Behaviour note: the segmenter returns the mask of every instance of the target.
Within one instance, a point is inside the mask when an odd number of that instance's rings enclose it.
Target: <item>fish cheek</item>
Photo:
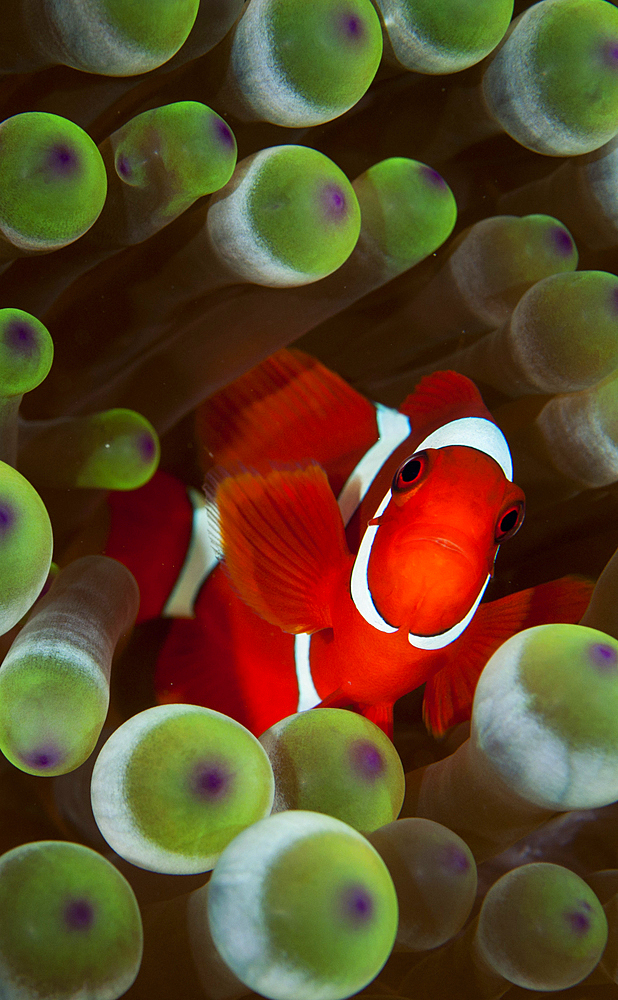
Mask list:
[[[465,556],[426,539],[413,539],[405,532],[389,532],[385,527],[379,530],[374,541],[368,568],[368,582],[374,605],[382,617],[391,625],[433,635],[450,627],[466,614],[476,597],[479,589],[487,574],[483,569],[483,581]]]
[[[374,540],[368,566],[368,581],[371,594],[378,610],[383,614],[383,608],[397,606],[398,600],[407,592],[416,587],[418,580],[418,567],[407,543],[396,530],[389,530],[389,525],[382,525],[378,531]],[[397,621],[391,621],[387,618],[390,624],[397,625]]]

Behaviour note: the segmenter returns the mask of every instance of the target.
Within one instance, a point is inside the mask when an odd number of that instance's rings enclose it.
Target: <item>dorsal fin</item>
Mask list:
[[[249,472],[223,478],[214,484],[214,496],[218,507],[220,532],[226,568],[237,591],[246,604],[267,621],[290,633],[313,632],[329,626],[333,583],[344,562],[351,558],[346,544],[341,514],[323,469],[315,463],[304,468],[289,470],[273,469],[266,475]]]
[[[493,419],[483,401],[479,391],[473,382],[465,376],[453,371],[436,371],[422,378],[413,393],[407,396],[399,409],[411,418],[413,433],[423,437],[438,427],[452,420],[464,417],[475,416]]]
[[[377,439],[375,408],[340,377],[309,356],[297,351],[285,349],[276,353],[203,403],[196,413],[196,431],[204,450],[203,464],[206,469],[216,464],[228,467],[241,464],[264,472],[272,461],[282,463],[318,461],[330,476],[334,470],[342,470],[343,480],[363,452]]]

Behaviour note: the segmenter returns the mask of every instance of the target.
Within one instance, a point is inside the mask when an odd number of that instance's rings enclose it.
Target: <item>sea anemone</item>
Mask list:
[[[0,56],[0,511],[2,662],[0,675],[0,995],[38,997],[230,998],[257,991],[276,1000],[342,1000],[351,995],[498,997],[512,984],[550,992],[579,983],[597,966],[597,981],[618,981],[611,943],[616,933],[616,697],[618,494],[616,219],[614,182],[618,125],[618,10],[605,0],[374,0],[7,0]],[[569,573],[600,581],[581,625],[542,625],[515,635],[490,659],[477,690],[474,716],[439,740],[425,732],[421,690],[396,705],[394,748],[364,720],[329,731],[294,736],[291,721],[262,737],[269,756],[242,725],[205,708],[152,705],[152,664],[166,636],[163,620],[132,627],[139,600],[134,578],[104,552],[109,526],[107,491],[133,491],[160,467],[199,491],[203,474],[191,416],[199,403],[290,343],[310,352],[380,404],[399,405],[423,373],[449,367],[473,376],[512,447],[518,479],[529,498],[527,523],[495,568],[491,600]],[[205,801],[220,823],[196,850],[189,828]],[[145,958],[140,974],[141,926],[135,896],[145,918]]]

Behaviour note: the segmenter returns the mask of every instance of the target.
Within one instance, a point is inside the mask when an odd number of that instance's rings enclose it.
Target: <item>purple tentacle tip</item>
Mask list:
[[[350,884],[341,890],[339,901],[341,915],[345,921],[353,926],[362,926],[370,920],[373,914],[373,899],[368,890],[362,884]]]
[[[589,652],[590,658],[594,666],[598,668],[601,672],[607,672],[615,670],[618,665],[618,654],[614,648],[608,644],[602,643],[595,643],[590,646]]]
[[[574,934],[582,936],[589,931],[591,924],[590,915],[592,908],[588,901],[582,900],[576,909],[569,911],[565,914],[565,920]]]
[[[217,119],[214,123],[214,127],[216,136],[221,142],[221,143],[229,148],[234,147],[234,137],[232,132],[228,125],[224,121]]]
[[[76,172],[79,165],[79,159],[74,150],[64,143],[60,143],[50,148],[47,159],[47,164],[50,170],[60,177],[66,177]]]
[[[618,40],[610,39],[604,43],[603,52],[604,61],[607,66],[613,69],[618,68]]]
[[[154,459],[156,451],[155,443],[151,434],[148,433],[144,433],[139,436],[137,446],[141,458],[145,463],[149,463]]]
[[[68,902],[64,909],[64,921],[67,928],[72,931],[86,931],[92,926],[94,919],[94,909],[91,903],[87,899],[73,899]]]
[[[131,177],[133,172],[129,160],[125,154],[118,155],[116,162],[116,170],[119,176],[125,180]]]
[[[374,781],[383,774],[385,767],[383,758],[376,746],[370,740],[355,740],[350,749],[350,757],[352,769],[358,777],[367,781]]]
[[[0,538],[5,534],[9,533],[15,522],[16,518],[16,514],[13,506],[6,501],[0,500]]]
[[[215,801],[225,796],[229,790],[233,775],[222,764],[212,761],[207,761],[199,764],[195,767],[192,777],[192,787],[195,794],[205,801]]]
[[[574,244],[570,235],[566,230],[557,226],[552,228],[551,237],[555,251],[560,255],[566,257],[570,255],[573,251]]]
[[[432,167],[424,165],[421,170],[422,174],[427,181],[436,187],[442,188],[446,189],[447,186],[445,181],[441,174]]]
[[[346,40],[357,41],[361,39],[364,35],[364,25],[362,19],[355,13],[351,11],[347,11],[342,14],[340,21],[341,30]]]
[[[12,320],[6,325],[4,338],[6,345],[16,352],[25,355],[31,355],[36,347],[36,337],[35,332],[31,325],[22,320]]]
[[[326,184],[322,191],[322,203],[325,215],[334,221],[343,218],[347,213],[347,202],[344,192],[340,186],[335,184]]]
[[[20,758],[27,767],[40,770],[50,770],[58,766],[63,756],[61,752],[56,747],[49,745],[43,745],[27,754],[19,754]]]
[[[446,870],[452,873],[457,874],[467,872],[470,867],[470,863],[469,859],[463,851],[452,844],[442,848],[440,855],[440,860]]]

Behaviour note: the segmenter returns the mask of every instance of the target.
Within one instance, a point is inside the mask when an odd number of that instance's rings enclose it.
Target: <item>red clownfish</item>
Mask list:
[[[204,500],[162,472],[136,492],[111,495],[112,522],[106,553],[125,563],[136,576],[143,597],[138,622],[163,614],[175,618],[158,659],[155,684],[159,700],[203,704],[232,716],[258,734],[288,714],[317,706],[352,706],[391,734],[393,703],[425,682],[424,711],[427,724],[438,733],[469,716],[477,677],[492,652],[515,631],[550,621],[577,622],[592,593],[589,583],[568,578],[481,604],[499,547],[519,529],[524,515],[524,493],[513,483],[510,448],[472,382],[455,372],[437,372],[424,378],[398,411],[370,403],[315,360],[296,351],[282,350],[200,406],[197,417],[198,436],[204,448],[205,466],[216,466]],[[208,525],[216,514],[224,561],[221,565]]]

